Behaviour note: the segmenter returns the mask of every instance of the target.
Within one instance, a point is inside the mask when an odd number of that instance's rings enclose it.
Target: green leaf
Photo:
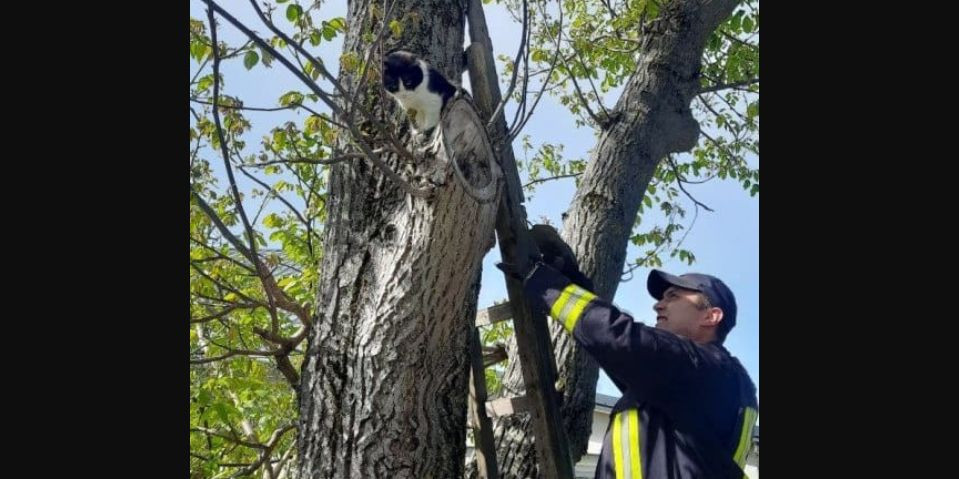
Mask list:
[[[197,63],[202,63],[203,60],[212,50],[209,45],[207,45],[198,39],[197,41],[191,42],[190,50],[191,56],[196,59]]]
[[[198,92],[202,92],[208,89],[212,86],[213,82],[213,74],[209,74],[201,78],[198,82],[197,88]]]
[[[292,104],[303,104],[304,96],[301,92],[291,91],[281,96],[279,101],[282,106],[288,106]],[[307,64],[310,65],[310,63]]]
[[[336,30],[328,24],[323,26],[322,32],[323,38],[329,41],[336,37]]]
[[[337,17],[332,19],[328,22],[330,26],[339,31],[345,33],[347,32],[347,24],[345,19],[341,17]]]
[[[271,213],[264,218],[263,223],[266,227],[272,228],[281,227],[283,224],[283,220],[279,216],[274,213]]]
[[[651,208],[652,206],[652,201],[650,197],[649,196],[645,196],[643,200],[643,202],[647,208]]]
[[[315,29],[310,33],[310,41],[311,45],[316,46],[317,46],[321,43],[322,37],[321,33],[319,30]]]
[[[292,4],[287,7],[286,14],[287,19],[292,22],[296,22],[302,15],[303,11],[301,6],[294,4]]]
[[[305,131],[311,134],[315,133],[320,130],[323,121],[321,117],[314,115],[312,115],[306,119],[305,124]]]
[[[754,25],[751,17],[745,17],[742,22],[742,30],[746,33],[751,33],[753,30]]]
[[[275,145],[276,149],[281,149],[285,148],[287,141],[287,135],[285,131],[280,129],[278,129],[273,132],[273,141]]]
[[[247,70],[251,69],[259,62],[259,55],[254,51],[249,51],[245,54],[243,62]]]
[[[742,18],[740,14],[736,14],[731,17],[729,21],[729,26],[731,30],[736,31],[740,30],[741,22]],[[741,13],[740,11],[736,13]]]
[[[400,37],[403,29],[402,25],[399,21],[395,20],[390,21],[389,26],[392,32],[393,36],[397,38]]]
[[[264,66],[269,67],[271,66],[273,59],[272,55],[267,51],[261,48],[261,58]]]

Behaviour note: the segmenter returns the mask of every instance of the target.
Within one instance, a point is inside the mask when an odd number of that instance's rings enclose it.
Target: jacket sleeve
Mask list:
[[[690,399],[690,394],[695,394],[712,367],[718,365],[704,349],[689,339],[635,322],[630,315],[620,312],[615,306],[576,284],[548,266],[539,265],[530,273],[524,286],[533,307],[538,307],[556,321],[560,322],[581,346],[594,358],[621,390],[631,389],[655,403],[672,404]]]

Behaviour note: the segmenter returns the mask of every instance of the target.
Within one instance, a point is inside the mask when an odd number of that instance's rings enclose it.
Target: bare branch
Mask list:
[[[621,282],[627,282],[633,280],[633,271],[639,267],[646,261],[663,249],[663,247],[673,243],[669,240],[664,242],[651,251],[642,259],[629,266],[621,275]],[[695,209],[693,219],[690,224],[686,229],[683,236],[676,244],[673,248],[674,250],[682,245],[687,236],[694,226],[698,217],[699,206],[694,204]],[[626,275],[630,275],[627,278]]]
[[[708,110],[716,116],[720,114],[714,110],[704,96],[710,94],[718,98],[722,101],[729,107],[729,111],[733,112],[742,122],[748,122],[747,118],[731,103],[726,99],[725,95],[721,95],[717,92],[713,92],[708,94],[701,94],[696,97]]]
[[[696,205],[701,206],[708,211],[713,212],[713,210],[706,205],[702,203],[697,200],[684,188],[683,184],[685,181],[673,160],[671,155],[667,155],[666,159],[668,163],[671,167],[673,172],[676,177],[676,182],[679,187],[686,195],[689,199],[693,201]]]
[[[252,263],[256,260],[252,253],[226,226],[215,212],[191,185],[191,191],[200,208],[204,211],[227,241],[228,241],[242,254]]]
[[[241,262],[237,260],[222,253],[216,249],[211,246],[204,243],[191,236],[190,240],[196,244],[202,247],[213,254],[216,259],[220,259],[231,262],[237,266],[242,268],[251,273],[256,274],[255,270],[248,265]]]
[[[275,188],[264,182],[260,179],[246,171],[246,170],[243,166],[239,166],[239,170],[247,177],[268,190],[271,195],[279,200],[291,211],[304,226],[308,225],[307,221],[297,209],[287,200],[275,190]]]
[[[598,126],[603,127],[604,123],[592,110],[587,99],[581,90],[576,79],[577,78],[564,59],[564,66],[569,73],[568,77],[572,82],[574,86],[574,89],[582,105],[589,115]]]
[[[192,295],[200,299],[204,299],[213,303],[201,303],[205,306],[210,306],[210,307],[219,305],[228,306],[233,305],[239,308],[249,309],[263,306],[258,303],[246,303],[235,301],[229,301],[222,298],[215,297],[196,292],[191,292]]]
[[[722,83],[711,85],[707,87],[702,88],[699,92],[700,94],[705,93],[715,92],[726,89],[738,89],[741,87],[747,86],[759,83],[760,79],[758,77],[738,82],[728,83]]]
[[[740,39],[736,37],[721,29],[717,30],[722,36],[726,38],[732,42],[737,43],[745,47],[752,49],[758,50],[758,46],[756,45]],[[755,33],[746,38],[752,38],[755,34]]]
[[[569,74],[568,77],[572,82],[576,93],[582,105],[592,120],[601,128],[606,129],[607,125],[607,121],[605,121],[595,114],[589,104],[589,101],[583,93],[576,79],[576,76],[562,55],[558,55],[563,61],[564,66]],[[580,62],[585,70],[587,68],[580,58]],[[606,111],[604,106],[599,102],[602,109]],[[587,70],[586,75],[588,79],[589,75]],[[606,117],[609,117],[608,112],[606,112]],[[599,98],[598,93],[596,98]],[[590,82],[592,84],[591,79]]]
[[[208,56],[202,63],[201,63],[193,77],[190,80],[190,85],[193,85],[208,63],[210,59]]]
[[[526,47],[523,59],[523,65],[524,69],[522,95],[521,99],[518,104],[511,124],[508,129],[508,133],[517,124],[522,113],[524,113],[526,108],[528,92],[529,70],[529,65],[530,49]],[[525,29],[525,38],[520,40],[528,45],[532,29]],[[514,69],[518,69],[519,65],[514,63]],[[507,134],[507,139],[510,138]]]
[[[195,319],[190,318],[190,324],[203,323],[216,319],[220,318],[239,308],[239,306],[231,305],[219,312],[214,314]]]
[[[287,462],[292,456],[292,453],[297,450],[295,446],[296,442],[296,439],[294,439],[292,444],[281,457],[276,466],[271,471],[273,475],[279,476],[283,468]]]
[[[226,137],[221,124],[218,107],[219,101],[219,88],[220,84],[219,73],[220,55],[216,46],[217,30],[212,6],[207,11],[210,24],[211,37],[214,48],[212,49],[214,82],[213,83],[213,106],[212,111],[225,167],[236,204],[236,208],[239,213],[250,243],[250,258],[259,273],[264,274],[257,259],[256,237],[242,204],[242,198],[239,192],[232,169]]]
[[[259,304],[267,307],[267,305],[243,293],[237,289],[212,277],[203,270],[196,262],[191,260],[191,266],[201,275],[219,287],[227,291],[235,294],[239,297],[246,300],[251,303]]]
[[[348,160],[361,159],[365,158],[365,155],[357,153],[347,153],[327,160],[321,159],[308,159],[304,158],[275,160],[245,165],[243,166],[256,167],[263,167],[271,165],[280,164],[288,165],[291,164],[303,164],[326,165],[330,165],[342,162]]]
[[[607,121],[610,119],[610,115],[608,111],[602,102],[602,98],[596,87],[592,80],[591,76],[587,70],[586,77],[592,88],[594,95],[596,96],[597,102],[604,114]],[[582,66],[586,69],[586,65],[582,58],[581,52],[577,49],[576,51],[577,58]]]
[[[610,0],[603,0],[603,3],[606,7],[612,19],[614,19],[618,18],[618,16],[612,7],[609,1]]]
[[[277,368],[288,382],[295,390],[299,390],[300,384],[300,378],[298,372],[289,359],[289,354],[275,357]]]
[[[229,350],[226,354],[220,356],[207,358],[195,359],[190,359],[190,364],[203,364],[210,363],[226,359],[235,356],[248,356],[269,357],[276,356],[276,351],[261,351],[224,348]]]
[[[507,138],[506,144],[510,143],[516,138],[532,115],[544,92],[549,82],[550,77],[558,62],[558,57],[561,57],[561,45],[563,28],[563,12],[561,0],[556,0],[559,5],[559,25],[554,53],[549,72],[543,82],[542,86],[527,115],[525,108],[525,99],[524,97],[523,109],[524,119],[514,129]],[[524,79],[524,92],[526,86]],[[528,67],[528,57],[527,59],[527,69]],[[545,10],[543,14],[545,19]]]
[[[528,12],[528,0],[523,0],[523,15],[522,32],[520,38],[520,44],[515,58],[513,64],[513,71],[508,89],[507,90],[488,121],[487,128],[491,127],[497,119],[500,113],[504,111],[505,106],[512,94],[515,87],[519,68],[519,64],[524,52],[524,48],[527,48],[527,31],[529,27],[530,20]]]
[[[272,454],[273,449],[275,448],[280,437],[288,431],[295,429],[295,426],[290,425],[275,431],[271,437],[262,448],[259,459],[248,467],[247,468],[236,473],[230,478],[235,478],[248,475],[254,472],[260,467],[265,464]],[[267,463],[265,467],[269,468],[269,473],[272,475],[273,471]]]
[[[218,107],[225,109],[231,109],[251,111],[272,112],[287,110],[292,110],[297,108],[301,108],[322,119],[332,124],[345,129],[347,128],[346,126],[333,120],[329,115],[319,112],[301,103],[291,103],[290,105],[270,108],[241,106],[235,105],[221,105]],[[190,101],[201,104],[212,105],[212,103],[194,98],[191,98]]]
[[[533,180],[523,185],[523,188],[539,183],[547,182],[548,181],[566,178],[582,176],[582,172],[578,173],[568,174],[563,175],[559,175],[546,178],[542,178]]]
[[[341,96],[345,99],[349,96],[346,91],[337,79],[330,74],[321,61],[317,59],[304,49],[301,44],[293,41],[286,33],[281,30],[265,15],[260,7],[255,0],[251,0],[250,2],[260,19],[271,31],[282,39],[289,45],[293,47],[295,51],[307,58],[312,63],[314,68],[330,82]],[[311,82],[318,90],[320,89],[315,83]],[[211,0],[203,0],[208,2]]]
[[[410,195],[421,198],[429,198],[433,192],[432,188],[416,189],[392,170],[364,141],[351,116],[335,103],[328,93],[324,91],[286,58],[212,0],[201,0],[249,37],[262,48],[266,50],[323,100],[337,116],[346,119],[348,129],[358,145],[370,161],[392,180]],[[345,98],[347,96],[340,85],[319,62],[315,62],[314,67],[330,80]],[[262,13],[255,1],[252,2],[258,13],[267,25],[283,39],[289,38],[269,22]],[[386,138],[393,138],[381,124],[371,117],[371,122]],[[413,161],[412,155],[401,146],[396,143],[394,138],[394,143],[397,147],[397,152],[409,160]],[[316,61],[299,46],[299,51],[310,59]],[[296,43],[288,39],[287,43],[296,47]]]
[[[704,130],[700,129],[700,133],[706,137],[710,142],[729,156],[730,158],[735,159],[739,158],[739,156],[731,151],[724,145],[720,143],[715,139],[707,133]]]
[[[340,115],[344,113],[342,110],[330,96],[330,94],[323,90],[300,70],[295,66],[283,55],[215,2],[211,0],[202,0],[210,8],[227,20],[235,27],[245,34],[255,43],[267,52],[283,65],[309,88],[330,107],[335,114]],[[262,19],[262,13],[254,0],[253,4]],[[291,40],[286,43],[296,45]],[[288,38],[284,35],[281,36]]]
[[[391,2],[383,17],[382,25],[376,37],[370,47],[359,78],[359,82],[354,89],[349,102],[348,111],[352,114],[356,109],[359,92],[364,88],[366,81],[366,75],[368,67],[372,60],[373,53],[378,50],[373,45],[381,46],[384,33],[388,31],[389,19],[391,18],[393,10],[397,2]],[[364,112],[369,119],[375,122],[376,120],[364,110]]]

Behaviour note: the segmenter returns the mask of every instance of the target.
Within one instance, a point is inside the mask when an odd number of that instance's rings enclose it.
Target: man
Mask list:
[[[553,230],[545,235],[542,229],[532,236],[542,251],[565,251],[569,253],[545,254],[522,274],[507,265],[497,265],[508,274],[523,281],[524,289],[532,307],[541,310],[560,323],[606,372],[624,394],[613,409],[595,475],[596,479],[723,478],[744,478],[743,468],[758,410],[755,387],[742,366],[721,344],[736,322],[736,301],[730,289],[718,278],[702,274],[673,275],[654,269],[649,275],[646,288],[655,299],[656,328],[640,323],[585,288],[592,285],[579,270],[571,251]]]

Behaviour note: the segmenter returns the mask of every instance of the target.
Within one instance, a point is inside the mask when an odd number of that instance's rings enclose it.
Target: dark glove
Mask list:
[[[542,224],[536,224],[530,230],[530,234],[541,253],[543,262],[560,272],[576,284],[588,290],[593,291],[593,284],[579,269],[577,260],[570,246],[562,240],[557,230],[550,225]]]
[[[525,282],[527,278],[534,269],[538,261],[532,260],[528,262],[529,266],[526,270],[520,271],[515,264],[501,262],[495,263],[495,266],[509,276],[521,282]]]

